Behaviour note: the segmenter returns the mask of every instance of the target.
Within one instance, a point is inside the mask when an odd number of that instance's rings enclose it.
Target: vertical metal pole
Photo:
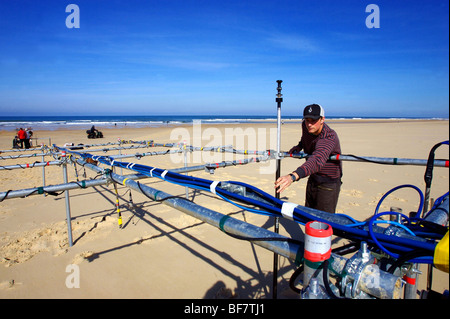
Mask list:
[[[403,279],[407,281],[406,282],[404,290],[404,299],[417,299],[417,290],[418,278],[418,274],[421,274],[420,270],[418,270],[419,265],[416,263],[412,264],[411,264],[410,268],[406,273]]]
[[[183,142],[184,152],[184,166],[186,169],[187,165],[187,154],[186,145],[186,141]],[[186,199],[190,200],[189,199],[189,190],[188,186],[185,186]],[[188,175],[188,172],[186,172],[186,175]]]
[[[404,289],[404,299],[416,299],[417,291],[417,285],[418,265],[417,263],[413,263],[410,267],[403,278],[406,282]],[[390,220],[400,223],[402,222],[401,217],[402,209],[398,207],[390,207],[390,211],[397,214],[390,214]]]
[[[68,238],[69,246],[72,247],[73,245],[72,235],[71,218],[70,208],[69,195],[69,191],[65,189],[65,194],[66,214],[66,218],[68,230]],[[63,175],[64,183],[67,184],[68,182],[67,170],[66,157],[66,152],[62,150],[62,156],[63,162],[62,167],[63,165]]]
[[[42,172],[43,186],[44,187],[46,186],[45,177],[45,164],[42,168]],[[44,154],[44,145],[42,142],[41,147],[42,154]],[[45,163],[45,155],[42,155],[42,162]],[[45,192],[44,194],[43,193],[44,197],[46,196]]]
[[[283,101],[281,92],[282,88],[281,86],[282,80],[277,80],[278,85],[277,90],[277,97],[276,99],[277,105],[277,161],[276,174],[275,181],[280,177],[281,165],[281,160],[279,156],[280,152],[281,144],[281,102]],[[278,260],[278,254],[274,252],[273,275],[273,299],[277,299],[277,294]],[[279,217],[275,217],[275,221],[274,232],[279,234]],[[276,191],[275,194],[276,198],[280,199],[280,194]]]
[[[119,146],[119,155],[121,155],[122,141],[120,137],[118,138]],[[120,170],[120,174],[123,175],[123,171],[121,166]],[[120,162],[122,162],[122,159],[120,159]]]
[[[120,230],[122,227],[122,218],[120,210],[119,197],[118,191],[116,183],[113,183],[116,197],[116,211],[118,215],[118,224]]]

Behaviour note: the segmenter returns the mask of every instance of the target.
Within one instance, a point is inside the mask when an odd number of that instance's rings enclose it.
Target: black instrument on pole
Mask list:
[[[433,175],[435,152],[437,148],[444,144],[449,146],[449,141],[445,141],[435,144],[430,151],[428,159],[424,176],[424,180],[426,185],[425,192],[424,206],[423,210],[424,214],[428,211],[428,205],[430,200],[430,196],[431,186]],[[429,264],[427,272],[427,291],[431,291],[431,288],[433,272],[432,268]]]
[[[281,92],[282,88],[281,86],[282,80],[277,80],[278,85],[277,88],[276,102],[277,104],[277,159],[276,174],[275,181],[280,177],[281,167],[281,159],[279,155],[280,151],[281,143],[281,103],[283,100]],[[273,276],[273,299],[277,299],[277,284],[278,258],[278,254],[274,252]],[[275,233],[279,233],[279,217],[275,217],[275,224],[274,229]],[[275,195],[278,200],[280,197],[280,193],[276,192]]]

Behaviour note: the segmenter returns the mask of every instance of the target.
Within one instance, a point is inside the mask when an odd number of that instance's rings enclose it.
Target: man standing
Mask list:
[[[17,134],[20,141],[20,148],[24,148],[24,142],[26,147],[26,143],[27,135],[24,129],[22,128],[20,128]]]
[[[278,194],[300,179],[309,176],[307,184],[306,193],[305,206],[334,214],[336,208],[341,186],[342,166],[340,161],[328,160],[331,155],[341,154],[340,142],[337,133],[328,126],[324,121],[325,119],[324,110],[319,104],[312,104],[305,107],[303,114],[302,131],[302,136],[300,142],[289,151],[289,153],[297,153],[303,150],[309,155],[305,163],[290,174],[280,177],[275,183]]]

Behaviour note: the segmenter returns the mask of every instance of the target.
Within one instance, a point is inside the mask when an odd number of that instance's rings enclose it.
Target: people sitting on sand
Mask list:
[[[13,140],[13,147],[14,149],[18,149],[21,148],[20,145],[20,140],[18,136],[19,135],[16,135]]]

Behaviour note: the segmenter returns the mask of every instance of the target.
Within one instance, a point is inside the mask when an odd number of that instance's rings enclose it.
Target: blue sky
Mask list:
[[[298,115],[306,104],[320,103],[329,116],[414,116],[449,117],[449,0],[411,1],[345,0],[297,1],[285,0],[151,0],[143,1],[59,0],[49,1],[1,0],[0,5],[0,110],[3,115],[38,114],[68,115],[111,114],[151,115],[158,114],[276,115],[276,80],[283,80],[282,115]],[[80,28],[66,28],[66,6],[72,3],[78,4]],[[380,28],[368,28],[366,6],[372,3],[378,5]]]

